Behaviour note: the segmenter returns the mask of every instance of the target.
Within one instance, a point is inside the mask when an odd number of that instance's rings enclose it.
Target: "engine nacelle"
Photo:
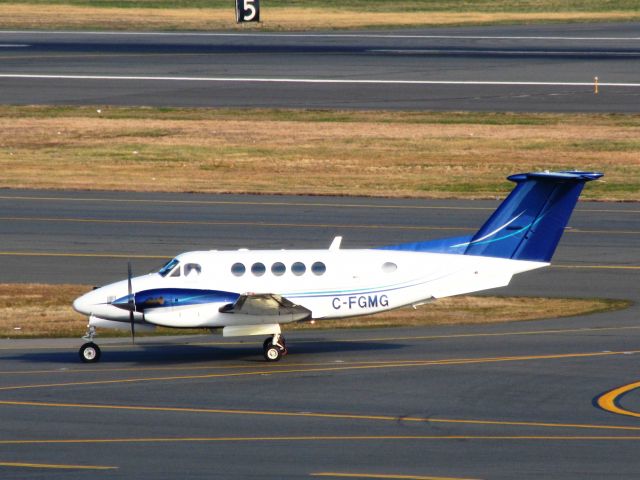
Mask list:
[[[129,322],[117,321],[109,320],[91,315],[89,319],[89,325],[98,328],[103,328],[119,330],[123,330],[130,331],[131,327]],[[156,326],[147,323],[143,323],[135,322],[135,332],[151,332],[155,330]]]

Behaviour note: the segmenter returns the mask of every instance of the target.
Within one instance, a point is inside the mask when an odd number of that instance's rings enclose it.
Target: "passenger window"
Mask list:
[[[303,275],[304,274],[306,270],[306,266],[301,262],[296,262],[292,264],[291,269],[294,275],[299,276]]]
[[[231,270],[232,274],[237,277],[244,275],[246,271],[246,267],[241,263],[236,263],[232,265]]]
[[[273,264],[271,268],[271,272],[276,276],[282,276],[286,271],[286,266],[281,262],[277,262]]]
[[[323,275],[326,271],[326,267],[324,263],[322,262],[315,262],[311,267],[311,271],[316,275]]]
[[[184,275],[187,276],[197,276],[201,274],[201,266],[198,264],[193,263],[189,263],[184,265]]]
[[[397,270],[397,266],[395,263],[391,262],[387,262],[383,264],[382,267],[383,272],[387,273],[391,273]]]
[[[252,265],[251,269],[252,273],[256,276],[261,276],[265,273],[266,269],[265,265],[263,263],[257,262]]]

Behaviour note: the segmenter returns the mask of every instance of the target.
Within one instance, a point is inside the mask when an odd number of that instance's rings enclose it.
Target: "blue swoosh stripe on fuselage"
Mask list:
[[[164,308],[189,305],[199,305],[213,303],[233,303],[239,298],[240,294],[231,292],[212,290],[177,288],[161,288],[159,289],[153,289],[137,292],[135,296],[136,310],[143,311],[147,308]]]

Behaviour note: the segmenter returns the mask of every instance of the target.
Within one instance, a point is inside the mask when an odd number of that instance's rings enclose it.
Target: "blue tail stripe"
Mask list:
[[[550,261],[574,208],[585,183],[599,178],[604,174],[596,172],[538,172],[513,175],[508,178],[518,184],[473,237],[457,237],[435,241],[419,242],[383,247],[381,249],[472,255],[546,262]]]
[[[467,245],[486,245],[510,238],[520,234],[528,230],[535,225],[541,221],[544,217],[539,217],[539,218],[525,226],[510,234],[501,237],[495,238],[479,241],[470,241]]]

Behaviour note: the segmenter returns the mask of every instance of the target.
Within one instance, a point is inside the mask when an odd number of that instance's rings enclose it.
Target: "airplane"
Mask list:
[[[78,354],[83,362],[97,362],[102,354],[95,341],[96,328],[128,329],[135,343],[135,332],[157,327],[221,329],[224,337],[265,336],[263,350],[265,361],[276,362],[288,353],[280,325],[295,322],[367,315],[408,306],[418,306],[440,298],[500,287],[508,285],[513,275],[548,266],[585,183],[602,177],[603,173],[574,171],[545,171],[511,175],[507,178],[516,184],[512,191],[474,235],[362,249],[341,249],[341,237],[335,238],[328,249],[298,250],[265,250],[193,251],[177,255],[156,272],[132,278],[130,262],[127,279],[94,289],[73,301],[74,310],[89,316],[88,330]]]

